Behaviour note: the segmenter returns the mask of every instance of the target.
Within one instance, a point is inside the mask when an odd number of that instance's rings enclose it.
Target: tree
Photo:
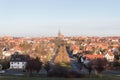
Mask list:
[[[36,59],[31,59],[27,61],[26,68],[25,67],[26,70],[29,74],[29,76],[32,76],[33,71],[36,71],[38,74],[41,68],[42,68],[42,64],[43,64],[37,56]]]
[[[25,41],[23,43],[19,45],[22,49],[23,51],[27,52],[31,50],[32,45],[30,44]]]
[[[95,75],[99,76],[101,72],[105,70],[107,65],[107,60],[104,58],[99,58],[91,60],[87,63],[85,64],[84,65],[84,66],[87,70],[88,68],[89,74],[90,75],[92,70],[96,71],[95,72]]]
[[[8,69],[10,66],[10,62],[9,58],[5,58],[5,59],[0,60],[0,64],[2,65],[2,69]]]

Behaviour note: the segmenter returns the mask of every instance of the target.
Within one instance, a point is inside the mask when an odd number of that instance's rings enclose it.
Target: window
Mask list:
[[[17,61],[20,61],[22,59],[20,58],[16,58]]]
[[[14,59],[15,58],[10,59],[13,61]]]
[[[25,68],[25,66],[22,66],[22,68]]]

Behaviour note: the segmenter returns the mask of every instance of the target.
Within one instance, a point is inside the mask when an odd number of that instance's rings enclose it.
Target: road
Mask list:
[[[73,56],[71,50],[70,52],[69,48],[66,48],[66,50],[69,56],[70,60],[71,68],[72,66],[73,70],[77,71],[78,73],[81,72],[80,66],[81,68],[81,66],[78,62]]]

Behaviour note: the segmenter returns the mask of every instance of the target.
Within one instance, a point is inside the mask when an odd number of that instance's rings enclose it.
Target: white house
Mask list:
[[[23,69],[24,70],[26,66],[27,61],[30,59],[29,55],[23,55],[17,52],[15,52],[12,56],[11,54],[10,65],[10,69]]]
[[[6,47],[2,49],[2,56],[3,54],[2,58],[4,59],[6,57],[10,57],[11,55],[11,51],[10,53],[9,48],[6,48]]]
[[[106,53],[104,57],[106,58],[108,62],[113,62],[114,60],[114,54],[110,52],[109,52],[107,53]]]

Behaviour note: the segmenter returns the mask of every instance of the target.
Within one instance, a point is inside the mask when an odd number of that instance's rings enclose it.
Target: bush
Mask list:
[[[1,60],[0,61],[1,66],[2,64],[2,69],[8,69],[10,67],[10,63],[9,59],[3,59]]]
[[[48,75],[50,77],[65,77],[66,73],[67,73],[67,69],[63,67],[59,66],[54,66],[53,68],[49,70]]]
[[[48,77],[59,77],[70,78],[74,78],[81,77],[84,76],[79,73],[70,69],[66,67],[58,66],[60,65],[56,65],[51,69],[50,69],[48,73]]]

